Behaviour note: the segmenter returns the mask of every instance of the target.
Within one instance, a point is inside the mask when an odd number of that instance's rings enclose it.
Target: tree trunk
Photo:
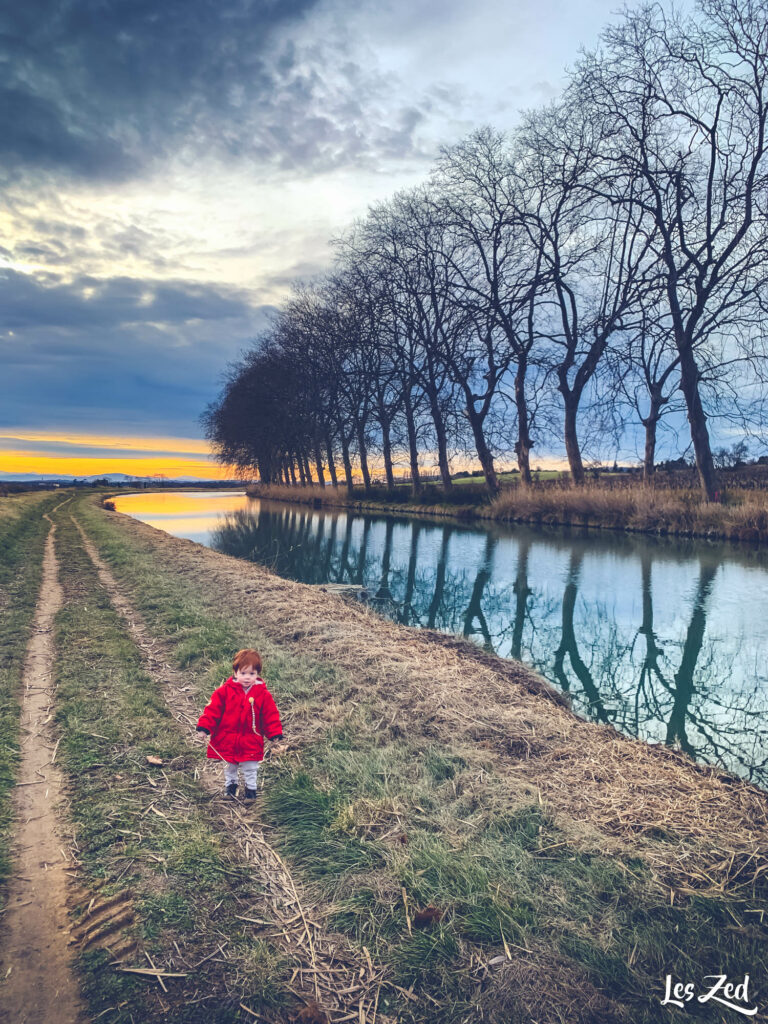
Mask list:
[[[317,475],[320,486],[325,486],[325,478],[321,454],[319,444],[315,441],[315,448],[314,452]]]
[[[312,477],[310,464],[309,457],[308,453],[305,452],[304,451],[300,457],[303,457],[305,468],[305,473],[308,485],[311,485],[313,481],[312,482]]]
[[[411,473],[411,493],[414,498],[418,497],[422,491],[418,463],[418,451],[414,416],[409,387],[405,388],[404,395],[404,405],[408,437],[410,469]]]
[[[304,470],[303,461],[300,454],[297,453],[295,457],[298,464],[299,475],[301,486],[305,487],[307,483]]]
[[[699,386],[699,373],[694,354],[689,344],[677,345],[680,353],[680,389],[684,394],[702,495],[707,503],[714,500],[716,485],[716,479],[705,413],[701,401]]]
[[[382,415],[381,419],[383,456],[384,460],[387,489],[394,492],[395,486],[391,450],[390,427],[390,421]]]
[[[650,486],[654,483],[655,471],[655,455],[657,432],[657,426],[660,418],[661,400],[661,394],[655,391],[650,392],[650,406],[648,416],[641,419],[645,429],[645,444],[643,468],[643,481],[646,486]]]
[[[522,355],[518,362],[517,372],[515,378],[515,401],[518,419],[518,439],[515,445],[522,487],[530,487],[532,483],[530,467],[530,451],[533,446],[529,432],[529,417],[525,392],[525,384],[527,369],[527,359]]]
[[[332,485],[335,489],[338,485],[336,469],[334,459],[333,447],[331,442],[330,435],[326,433],[326,444],[329,474],[331,478]]]
[[[430,405],[430,412],[434,423],[437,446],[439,467],[444,491],[449,492],[453,487],[447,456],[447,440],[443,415],[439,405],[438,394],[435,388],[429,387],[428,394]]]
[[[293,457],[289,455],[286,457],[290,476],[291,485],[295,486],[297,482],[296,480],[295,467]]]
[[[643,483],[647,486],[653,486],[655,475],[655,459],[656,437],[658,417],[650,416],[642,420],[645,430],[645,442],[643,468]]]
[[[341,437],[342,455],[345,473],[347,490],[352,495],[354,486],[348,440],[342,431]]]
[[[466,394],[466,407],[475,442],[475,446],[485,477],[487,490],[493,498],[497,495],[500,488],[494,464],[493,456],[488,447],[484,435],[482,418],[476,411],[470,394]]]
[[[367,456],[367,447],[365,441],[365,434],[363,425],[359,423],[357,432],[358,438],[358,451],[363,479],[366,493],[370,492],[371,486],[371,482]]]
[[[578,486],[584,483],[585,475],[577,434],[576,425],[579,397],[570,391],[563,394],[565,412],[564,425],[564,440],[571,473],[572,485]]]

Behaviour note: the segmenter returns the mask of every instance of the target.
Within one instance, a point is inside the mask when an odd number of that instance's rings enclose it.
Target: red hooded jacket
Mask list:
[[[263,680],[259,679],[247,688],[230,677],[225,683],[214,691],[198,722],[198,730],[207,732],[211,735],[206,757],[213,759],[222,759],[229,762],[262,761],[264,754],[264,735],[273,740],[282,735],[282,728],[279,714],[274,700]]]

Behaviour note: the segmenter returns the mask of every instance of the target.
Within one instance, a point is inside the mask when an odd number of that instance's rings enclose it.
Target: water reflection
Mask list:
[[[283,576],[309,583],[349,583],[365,587],[374,607],[402,623],[462,634],[490,651],[524,660],[570,696],[577,712],[629,734],[677,746],[698,759],[724,766],[768,787],[768,682],[764,666],[768,637],[768,570],[766,555],[759,550],[714,544],[669,541],[622,534],[602,535],[420,521],[320,511],[263,502],[240,507],[229,504],[207,542],[222,552],[265,564]]]
[[[538,534],[528,529],[507,530],[329,513],[262,504],[259,509],[231,513],[212,537],[212,545],[226,553],[266,563],[282,575],[309,583],[335,582],[365,585],[374,606],[402,623],[460,633],[490,651],[525,660],[571,696],[577,710],[596,721],[610,723],[625,732],[677,746],[697,758],[724,765],[768,786],[768,749],[765,726],[768,698],[764,675],[757,671],[759,647],[766,642],[766,626],[758,612],[759,597],[768,597],[768,575],[758,556],[739,560],[724,545],[696,554],[695,546],[616,535],[610,538]],[[731,612],[740,590],[742,599],[734,622]],[[738,620],[750,630],[733,632]],[[719,586],[721,601],[712,603]]]

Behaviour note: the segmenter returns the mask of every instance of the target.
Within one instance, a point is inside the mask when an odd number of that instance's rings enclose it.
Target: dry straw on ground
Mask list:
[[[698,765],[679,752],[622,736],[612,728],[585,722],[572,713],[549,684],[521,665],[484,654],[470,643],[397,625],[318,589],[279,578],[260,567],[166,535],[128,517],[119,516],[120,527],[209,594],[225,595],[216,601],[220,611],[251,615],[261,631],[289,649],[302,651],[346,669],[358,687],[360,701],[390,708],[381,728],[396,721],[448,744],[464,757],[471,771],[485,772],[490,762],[502,785],[497,798],[511,808],[535,800],[543,804],[566,834],[583,847],[642,855],[672,892],[670,898],[687,890],[737,897],[768,871],[768,796],[754,786],[713,768]]]
[[[232,844],[239,849],[241,861],[247,863],[263,891],[252,911],[239,915],[239,919],[253,927],[254,937],[264,937],[283,952],[293,970],[287,988],[308,1006],[320,1004],[328,1014],[324,1019],[336,1024],[352,1019],[367,1020],[375,1024],[384,971],[373,963],[369,953],[362,954],[343,936],[328,931],[326,925],[327,907],[318,907],[311,896],[297,884],[285,862],[265,837],[263,824],[252,820],[235,805],[223,801],[217,813]],[[169,709],[188,735],[192,734],[198,715],[195,695],[185,676],[168,663],[164,646],[151,638],[140,617],[122,592],[105,564],[77,521],[73,520],[114,607],[124,618],[148,671],[168,696]],[[220,767],[210,762],[202,772],[195,771],[212,796],[221,793]],[[217,954],[231,965],[233,987],[239,985],[237,957],[222,947]],[[258,1015],[242,1003],[242,1008],[254,1017]],[[387,1024],[387,1018],[378,1014],[379,1024]]]

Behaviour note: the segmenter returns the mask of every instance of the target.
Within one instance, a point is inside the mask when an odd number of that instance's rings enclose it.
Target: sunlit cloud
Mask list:
[[[183,454],[210,454],[210,446],[204,440],[181,438],[151,438],[132,436],[111,436],[55,432],[0,430],[0,442],[41,442],[49,446],[60,446],[67,447],[78,446],[108,450],[131,450],[131,452],[151,452]],[[0,443],[0,451],[5,446]]]
[[[0,432],[0,474],[16,475],[28,473],[49,476],[57,475],[79,477],[117,473],[133,476],[164,477],[168,478],[193,477],[204,479],[232,479],[235,475],[233,469],[221,465],[214,460],[206,442],[198,439],[117,437],[102,437],[82,434],[74,435],[17,430]]]

